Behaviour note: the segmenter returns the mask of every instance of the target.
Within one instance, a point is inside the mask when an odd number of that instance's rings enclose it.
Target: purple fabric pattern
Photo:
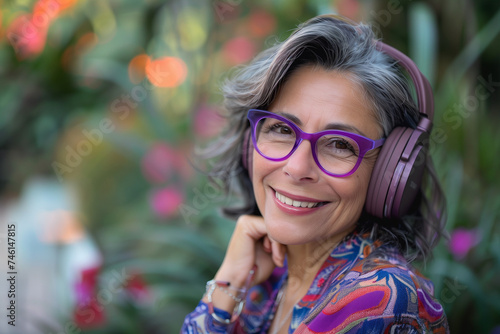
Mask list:
[[[397,249],[369,239],[366,235],[354,234],[333,250],[318,272],[306,295],[295,305],[288,333],[303,334],[308,333],[389,333],[393,332],[416,333],[449,333],[448,325],[445,313],[438,300],[433,297],[433,284],[411,267]],[[197,309],[186,317],[181,333],[234,333],[238,334],[249,333],[267,334],[277,307],[275,302],[277,293],[287,277],[287,269],[277,268],[267,281],[251,289],[248,294],[245,307],[238,321],[229,327],[215,323],[201,301]]]

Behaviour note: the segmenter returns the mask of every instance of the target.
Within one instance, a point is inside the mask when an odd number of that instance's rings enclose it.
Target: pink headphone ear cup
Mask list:
[[[248,129],[245,131],[242,149],[242,160],[243,166],[247,171],[250,179],[252,179],[253,173],[253,154],[254,148],[252,139],[250,129]]]
[[[388,137],[383,145],[373,169],[367,193],[365,208],[368,213],[380,218],[384,218],[384,208],[387,189],[390,183],[392,176],[392,171],[388,170],[388,166],[394,153],[395,147],[400,141],[401,136],[404,132],[404,128],[398,127],[393,130]]]
[[[396,187],[389,187],[390,190],[387,196],[387,206],[391,211],[387,214],[391,217],[401,217],[405,215],[413,205],[414,201],[421,190],[421,185],[424,172],[426,167],[427,149],[424,145],[418,144],[412,149],[411,154],[408,160],[404,158],[400,159],[399,164],[395,171],[394,179],[397,180]]]
[[[427,134],[417,129],[398,127],[393,130],[384,144],[374,167],[367,193],[365,208],[368,213],[380,218],[398,218],[406,214],[418,193],[420,189],[420,185],[425,165],[425,151],[423,142]]]
[[[389,135],[381,150],[373,170],[367,193],[365,208],[368,213],[381,218],[401,218],[409,211],[420,191],[422,179],[427,163],[429,134],[432,128],[432,123],[434,112],[434,102],[431,85],[412,60],[396,49],[380,41],[377,44],[378,49],[397,61],[407,72],[411,78],[416,92],[420,117],[419,123],[416,129],[401,127],[395,128]]]

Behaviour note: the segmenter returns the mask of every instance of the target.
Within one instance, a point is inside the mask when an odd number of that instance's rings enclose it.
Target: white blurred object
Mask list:
[[[78,204],[76,196],[68,184],[59,182],[56,178],[32,178],[26,182],[19,198],[15,200],[0,202],[0,309],[6,310],[9,300],[7,296],[8,288],[6,279],[7,271],[7,225],[16,224],[16,255],[15,259],[17,272],[16,301],[16,327],[10,326],[4,311],[0,315],[0,333],[18,333],[29,334],[34,333],[55,334],[61,333],[68,324],[60,324],[59,315],[71,315],[74,306],[75,296],[74,285],[80,278],[81,270],[100,265],[101,259],[96,246],[83,227],[77,212]],[[47,330],[44,325],[52,329]]]

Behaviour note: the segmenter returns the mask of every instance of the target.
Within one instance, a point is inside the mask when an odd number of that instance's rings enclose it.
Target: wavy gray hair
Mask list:
[[[286,80],[293,72],[302,66],[314,66],[327,70],[348,74],[346,77],[361,86],[386,137],[397,126],[415,128],[419,117],[419,113],[406,78],[398,67],[395,60],[376,49],[374,33],[369,26],[352,22],[338,16],[328,15],[316,17],[304,23],[286,40],[262,52],[248,65],[237,69],[232,78],[226,81],[222,88],[225,101],[225,116],[228,122],[226,130],[220,138],[204,151],[203,158],[216,158],[208,176],[221,180],[225,186],[228,193],[236,193],[241,196],[242,206],[238,208],[226,208],[222,211],[231,218],[235,218],[242,214],[260,214],[255,201],[251,179],[242,164],[242,149],[245,131],[250,127],[245,115],[250,108],[265,109],[271,104]],[[424,188],[417,199],[411,214],[400,219],[393,220],[381,219],[363,213],[358,224],[358,231],[371,233],[372,237],[396,244],[409,260],[425,258],[443,235],[445,219],[444,197],[432,167],[432,162],[429,155],[427,181],[422,187],[435,189],[428,195]]]

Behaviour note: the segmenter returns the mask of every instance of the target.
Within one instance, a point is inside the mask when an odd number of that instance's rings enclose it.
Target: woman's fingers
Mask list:
[[[270,254],[265,252],[263,244],[263,239],[267,234],[262,217],[244,215],[239,218],[237,222],[227,249],[224,260],[216,275],[216,279],[229,281],[237,286],[243,286],[248,274],[254,265],[261,267],[269,267],[262,262],[267,261],[273,263]],[[271,249],[271,245],[268,241],[268,248]]]
[[[272,252],[272,248],[271,241],[268,236],[265,236],[263,240],[263,245],[264,249],[267,253],[271,253]]]
[[[286,250],[286,246],[275,241],[271,241],[272,253],[272,258],[275,265],[279,267],[283,267],[284,265]]]
[[[267,234],[266,226],[263,218],[256,216],[241,216],[237,222],[227,249],[224,259],[215,276],[215,280],[226,281],[232,286],[239,288],[249,288],[263,282],[269,278],[276,266],[282,267],[284,262],[285,257],[286,247],[271,239]],[[235,302],[234,298],[228,298],[227,294],[212,294],[213,305],[227,311],[233,309]],[[255,275],[251,275],[251,269],[257,267]],[[203,300],[208,303],[208,298],[206,295]]]
[[[275,265],[272,259],[272,255],[263,247],[263,241],[262,241],[257,245],[255,253],[255,263],[258,267],[257,274],[253,280],[252,285],[258,284],[268,279],[275,267]]]
[[[267,231],[263,217],[243,215],[239,218],[227,249],[225,258],[216,276],[217,279],[223,280],[227,280],[240,287],[253,266],[257,264],[259,271],[253,283],[257,284],[267,279],[276,266],[283,267],[285,259],[286,247],[273,240],[267,235]]]

